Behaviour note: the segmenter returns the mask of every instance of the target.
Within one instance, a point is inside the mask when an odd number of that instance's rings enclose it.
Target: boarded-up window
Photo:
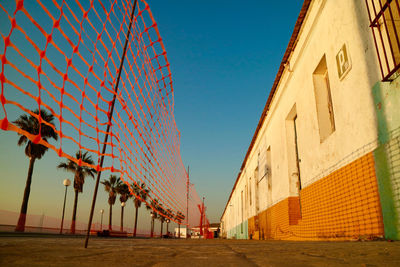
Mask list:
[[[317,116],[318,120],[320,138],[320,142],[322,142],[335,131],[334,111],[333,110],[332,100],[330,86],[326,59],[325,54],[316,68],[313,74],[314,91],[315,95]]]
[[[249,179],[249,197],[250,207],[252,204],[252,193],[251,189],[252,185],[251,180],[251,176]]]

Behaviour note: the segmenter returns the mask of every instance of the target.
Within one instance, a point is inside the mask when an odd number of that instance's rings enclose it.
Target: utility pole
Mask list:
[[[65,187],[64,203],[63,206],[62,217],[60,229],[60,234],[62,234],[63,228],[64,218],[65,212],[66,198],[67,194],[67,190],[68,186],[72,183],[71,182],[69,179],[65,179],[63,182],[63,183]]]
[[[118,92],[118,87],[120,80],[121,75],[124,61],[131,31],[132,24],[137,3],[137,0],[135,0],[133,4],[132,10],[130,18],[130,22],[128,27],[128,31],[126,37],[120,64],[116,82],[114,90],[114,94],[109,111],[107,128],[105,134],[102,152],[99,165],[101,169],[104,161],[104,155],[106,151],[106,147],[109,134],[112,122],[112,118],[115,104],[116,97]],[[85,243],[84,247],[87,248],[88,244],[93,217],[99,184],[101,175],[101,170],[97,174],[94,192],[91,208],[87,231]]]
[[[186,217],[187,221],[186,230],[186,238],[188,238],[189,222],[189,188],[190,184],[189,175],[189,167],[188,165],[187,176],[187,206]]]

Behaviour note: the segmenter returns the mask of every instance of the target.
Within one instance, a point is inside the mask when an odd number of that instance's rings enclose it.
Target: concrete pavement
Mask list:
[[[387,242],[383,241],[367,242],[300,242],[278,241],[230,240],[188,240],[168,239],[94,238],[90,240],[88,249],[83,248],[84,237],[30,236],[17,235],[19,236],[0,236],[0,266],[192,266],[329,266],[400,266],[400,242]]]

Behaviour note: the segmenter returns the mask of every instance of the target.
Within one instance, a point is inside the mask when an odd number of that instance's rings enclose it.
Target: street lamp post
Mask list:
[[[126,204],[125,202],[121,202],[121,223],[120,230],[122,233],[123,229],[123,222],[124,212],[124,208]]]
[[[169,232],[168,228],[169,228],[170,219],[168,219],[166,220],[167,226],[167,230],[166,228],[167,232],[167,236],[169,237]]]
[[[60,229],[60,234],[62,234],[63,228],[64,216],[65,212],[66,198],[67,194],[67,190],[68,186],[72,183],[71,182],[69,179],[65,179],[63,182],[64,187],[65,185],[65,191],[64,202],[63,206],[62,217]]]
[[[100,231],[102,231],[103,218],[104,210],[105,209],[101,209],[100,211],[101,215],[101,222],[100,227]]]

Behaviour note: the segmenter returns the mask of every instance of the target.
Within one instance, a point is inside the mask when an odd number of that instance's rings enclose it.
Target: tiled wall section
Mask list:
[[[400,240],[400,127],[393,134],[395,135],[386,143],[378,147],[374,152],[376,171],[377,169],[378,187],[382,205],[383,221],[385,228],[385,238],[395,240]]]
[[[388,167],[390,171],[390,175],[393,195],[393,200],[395,212],[394,212],[392,220],[394,220],[396,226],[397,234],[394,238],[398,240],[400,239],[400,181],[400,135],[394,138],[393,138],[387,143],[386,148],[388,160]]]
[[[288,198],[276,204],[258,215],[258,228],[254,217],[249,220],[249,236],[252,235],[253,239],[279,239],[302,240],[339,239],[369,238],[384,235],[382,216],[375,172],[373,153],[369,153],[303,189],[300,194],[301,210],[297,197]]]
[[[289,225],[297,225],[299,221],[302,217],[301,210],[300,202],[300,198],[298,197],[290,197],[288,198],[289,212]]]

